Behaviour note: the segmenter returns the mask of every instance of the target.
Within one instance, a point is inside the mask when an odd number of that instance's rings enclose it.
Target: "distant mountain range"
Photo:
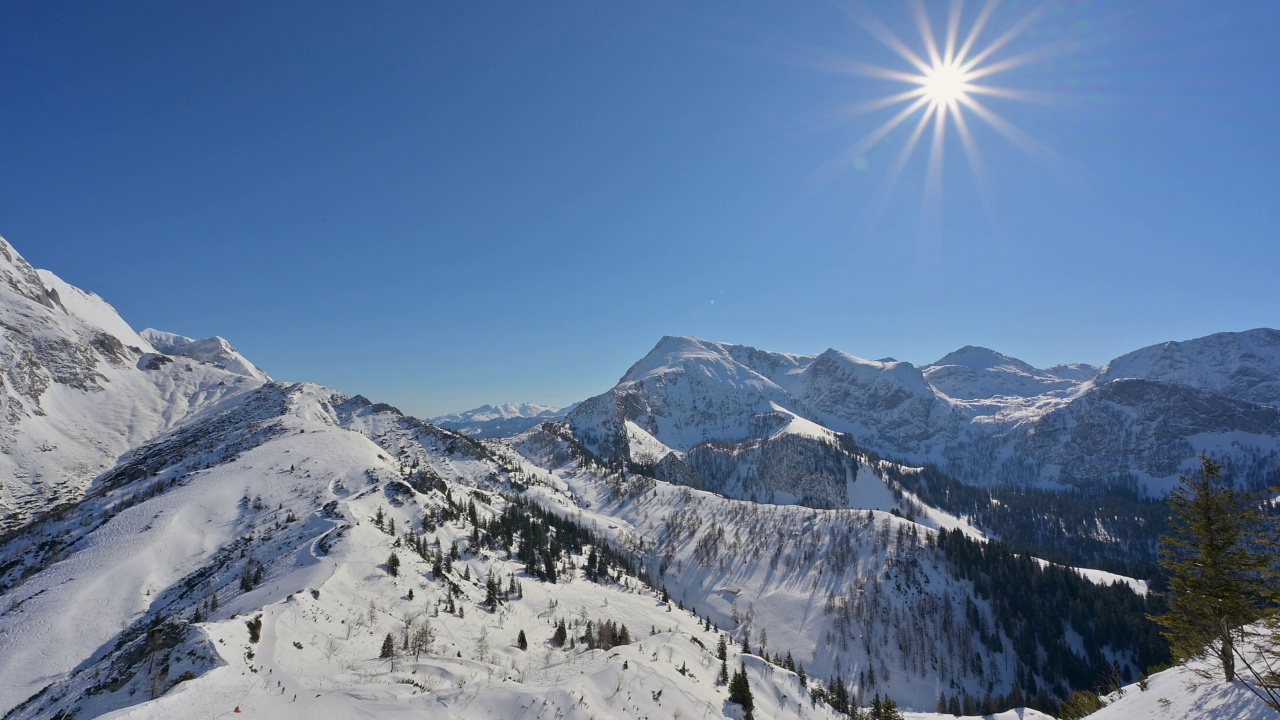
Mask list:
[[[1256,329],[1152,346],[1123,355],[1101,368],[1080,364],[1040,369],[987,348],[964,347],[923,368],[893,360],[866,360],[833,349],[810,357],[685,337],[665,337],[610,390],[583,402],[566,417],[578,438],[606,459],[658,466],[660,474],[712,488],[736,487],[747,496],[768,500],[775,489],[794,482],[794,468],[787,464],[746,468],[768,446],[788,435],[813,435],[812,425],[845,434],[862,448],[913,465],[931,464],[958,479],[974,485],[1010,484],[1087,489],[1119,485],[1161,494],[1194,468],[1201,451],[1219,456],[1248,485],[1274,481],[1280,460],[1280,331]]]
[[[561,418],[574,408],[576,404],[561,408],[525,403],[508,403],[498,406],[486,405],[467,411],[430,418],[428,422],[477,438],[510,437],[546,421]]]

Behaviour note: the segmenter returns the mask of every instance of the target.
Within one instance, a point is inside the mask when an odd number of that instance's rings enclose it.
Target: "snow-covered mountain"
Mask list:
[[[274,717],[541,717],[545,718],[740,717],[717,681],[716,643],[725,636],[729,667],[746,669],[761,718],[837,718],[830,708],[809,698],[839,676],[863,706],[877,693],[892,695],[909,708],[932,708],[939,695],[1021,693],[1027,679],[1051,690],[1065,681],[1056,659],[1070,647],[1073,630],[1040,636],[1045,660],[1017,656],[1015,637],[1002,635],[996,602],[1014,596],[1004,587],[985,597],[937,535],[962,521],[933,514],[913,523],[881,509],[852,511],[757,505],[602,468],[580,452],[566,431],[537,428],[509,441],[479,442],[317,386],[274,382],[135,449],[74,511],[46,517],[0,544],[0,708],[6,718],[95,717],[203,717],[241,711]],[[855,482],[867,507],[897,509],[900,504],[874,470],[863,466]],[[599,649],[585,635],[602,622],[629,629],[630,643]],[[579,532],[585,545],[546,556],[528,546]],[[1107,649],[1131,670],[1143,663],[1132,646]],[[1103,596],[1143,605],[1126,587],[1097,588]],[[567,624],[569,644],[554,643],[555,627]],[[1029,580],[1044,571],[1028,561]],[[1087,646],[1101,639],[1082,628]]]
[[[925,367],[889,360],[866,360],[834,350],[811,356],[766,352],[749,347],[669,336],[629,370],[612,390],[587,400],[566,416],[577,436],[609,460],[649,463],[656,454],[694,466],[709,447],[722,458],[708,473],[693,466],[703,485],[721,484],[726,474],[751,475],[764,486],[784,481],[753,470],[745,472],[723,457],[735,445],[753,447],[776,440],[786,417],[797,417],[847,435],[863,448],[913,464],[931,463],[968,484],[1005,483],[1093,488],[1119,483],[1163,492],[1194,467],[1199,452],[1210,451],[1246,468],[1262,468],[1280,455],[1280,331],[1262,329],[1146,348],[1124,356],[1100,369],[1080,364],[1040,369],[986,348],[964,347]],[[1254,485],[1270,479],[1262,476],[1245,478]],[[649,439],[637,446],[637,430]]]
[[[149,339],[133,331],[104,299],[66,284],[50,272],[34,270],[7,242],[0,238],[0,417],[0,531],[20,525],[36,512],[79,499],[97,475],[115,465],[122,454],[195,415],[262,386],[265,375],[226,369],[210,362],[209,357],[170,356],[154,347]]]
[[[202,340],[198,340],[158,330],[147,328],[140,334],[159,352],[171,355],[187,357],[208,364],[263,382],[269,382],[271,378],[245,358],[223,338],[217,336]]]
[[[434,424],[477,438],[510,437],[546,421],[561,418],[574,408],[576,404],[562,408],[525,403],[508,403],[496,406],[487,404],[471,410],[444,415],[428,419]]]
[[[934,708],[940,696],[1013,706],[1052,703],[1052,696],[1093,681],[1115,661],[1131,673],[1153,661],[1140,582],[1051,566],[988,544],[962,519],[923,506],[889,476],[914,471],[855,453],[841,436],[785,403],[811,379],[804,358],[677,340],[712,363],[710,375],[675,377],[667,361],[633,368],[634,383],[684,383],[695,398],[721,400],[727,419],[715,433],[749,432],[755,445],[736,448],[763,467],[810,455],[811,488],[798,481],[773,492],[841,493],[854,510],[756,504],[606,466],[561,423],[544,421],[513,438],[482,441],[403,415],[394,408],[313,385],[271,382],[220,339],[198,342],[155,332],[137,335],[100,299],[32,270],[4,244],[6,288],[1,286],[6,407],[19,411],[6,461],[16,468],[83,461],[82,473],[58,488],[40,514],[31,500],[43,483],[12,483],[28,490],[0,541],[0,714],[8,718],[265,716],[269,717],[742,718],[717,674],[741,669],[753,694],[756,717],[837,719],[830,702],[850,693],[856,706],[884,693],[917,710]],[[726,462],[685,417],[666,426],[624,421],[622,447],[635,451],[636,464],[673,473]],[[910,366],[831,356],[831,367],[862,373],[868,388]],[[671,453],[672,434],[704,446],[706,459]],[[1107,614],[1106,622],[1077,622],[1082,607]],[[1043,718],[1031,710],[998,716]],[[838,465],[838,490],[827,486]],[[736,391],[716,398],[724,382]]]
[[[1099,381],[1107,381],[1124,378],[1135,378],[1186,386],[1210,391],[1233,399],[1280,408],[1280,332],[1269,329],[1254,329],[1247,332],[1220,333],[1182,342],[1168,342],[1143,348],[1121,356],[1110,362],[1102,372]]]

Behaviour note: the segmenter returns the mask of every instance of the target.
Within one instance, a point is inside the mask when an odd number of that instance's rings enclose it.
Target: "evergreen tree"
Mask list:
[[[393,658],[395,651],[395,641],[392,634],[388,633],[385,637],[382,645],[379,657],[383,659]]]
[[[495,611],[501,602],[501,594],[500,585],[490,571],[486,581],[486,597],[483,604],[491,611]]]
[[[552,638],[552,644],[556,647],[563,647],[567,639],[567,628],[564,620],[562,619],[557,625]]]
[[[879,708],[880,708],[877,720],[904,720],[897,704],[892,698],[886,695],[880,702]]]
[[[841,673],[837,673],[836,677],[831,679],[828,685],[828,703],[838,712],[845,714],[850,714],[850,700],[847,686]]]
[[[528,642],[524,630],[520,630],[518,634],[517,641],[517,647],[521,650],[528,650]]]
[[[1225,681],[1236,680],[1236,663],[1244,625],[1258,619],[1264,606],[1277,595],[1268,582],[1273,556],[1265,551],[1270,542],[1263,534],[1264,521],[1258,506],[1221,479],[1222,465],[1203,454],[1201,470],[1191,478],[1185,477],[1169,497],[1171,535],[1162,537],[1161,563],[1170,576],[1167,613],[1151,618],[1162,626],[1174,657],[1183,663],[1208,651],[1216,657]]]
[[[727,668],[727,646],[724,634],[720,635],[718,640],[717,649],[717,657],[721,662],[721,666],[716,679],[717,684],[723,685],[729,683],[729,676]]]
[[[740,665],[739,671],[735,672],[729,683],[729,701],[739,704],[745,710],[744,720],[753,720],[752,711],[754,704],[749,681],[744,665]]]
[[[392,552],[389,556],[387,562],[387,566],[388,574],[393,577],[398,576],[400,564],[400,560],[396,553]]]

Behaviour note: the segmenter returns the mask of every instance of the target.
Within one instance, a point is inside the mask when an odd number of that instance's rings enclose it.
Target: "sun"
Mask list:
[[[969,75],[957,64],[953,62],[939,64],[931,67],[920,77],[920,84],[923,91],[923,97],[927,98],[930,104],[934,106],[951,106],[959,102],[967,102],[970,88],[967,82]]]
[[[909,129],[895,158],[886,165],[879,201],[884,202],[918,146],[928,145],[925,190],[926,202],[936,202],[940,196],[947,136],[957,137],[981,192],[985,192],[984,164],[975,139],[974,124],[982,123],[1030,155],[1044,157],[1053,155],[1045,146],[1004,118],[992,106],[991,101],[1046,101],[1046,94],[1004,86],[995,77],[1008,71],[1069,51],[1066,47],[1047,44],[1011,52],[1019,39],[1045,14],[1048,3],[1035,3],[1004,15],[996,12],[1000,0],[985,0],[975,13],[965,13],[963,0],[951,0],[938,33],[923,0],[912,0],[904,4],[911,9],[919,43],[903,40],[870,12],[846,7],[853,19],[905,63],[901,68],[873,65],[845,58],[831,66],[842,73],[855,74],[897,84],[896,89],[847,107],[841,114],[847,116],[890,112],[890,116],[824,167],[821,175],[829,177],[849,166],[866,167],[868,152],[901,129]]]

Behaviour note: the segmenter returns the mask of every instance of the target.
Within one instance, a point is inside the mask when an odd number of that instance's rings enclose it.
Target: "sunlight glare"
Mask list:
[[[933,67],[923,75],[920,81],[926,98],[934,105],[948,106],[965,98],[970,88],[967,83],[968,75],[954,62]]]
[[[985,194],[984,164],[968,119],[972,117],[1026,151],[1044,155],[1039,143],[976,98],[982,96],[1021,101],[1043,101],[1043,95],[991,84],[985,79],[1054,54],[1056,48],[1046,46],[1000,58],[996,57],[1045,13],[1044,5],[1035,6],[1002,31],[992,29],[997,0],[985,0],[975,15],[965,18],[963,0],[950,0],[940,36],[936,34],[924,1],[913,0],[910,4],[920,42],[913,48],[870,12],[851,12],[855,20],[907,64],[905,68],[890,68],[852,60],[841,63],[844,71],[904,85],[908,87],[852,106],[852,115],[893,110],[893,115],[842,154],[842,161],[859,158],[911,120],[918,119],[888,172],[878,197],[883,203],[917,147],[928,144],[925,184],[926,205],[939,202],[947,134],[957,134],[981,194]]]

